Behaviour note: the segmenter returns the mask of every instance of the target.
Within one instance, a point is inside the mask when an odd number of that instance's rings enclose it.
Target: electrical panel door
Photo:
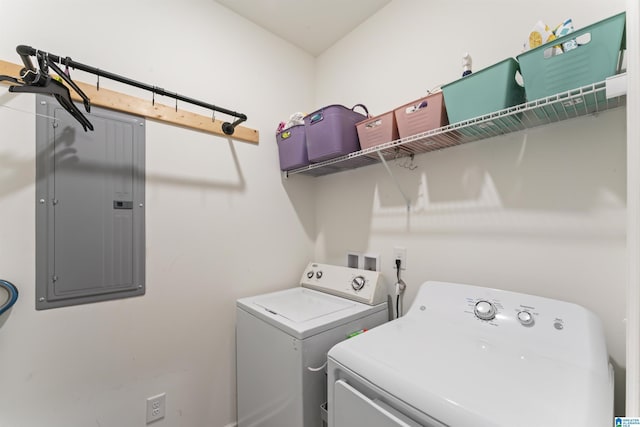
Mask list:
[[[145,293],[144,199],[144,119],[93,107],[87,117],[94,126],[94,131],[86,131],[52,98],[38,95],[36,108],[39,114],[37,120],[36,249],[36,309],[44,309],[141,295]]]

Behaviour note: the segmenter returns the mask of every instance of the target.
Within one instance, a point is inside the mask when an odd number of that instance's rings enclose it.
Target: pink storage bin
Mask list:
[[[442,91],[436,93],[404,105],[394,110],[397,125],[400,138],[403,138],[424,132],[444,126],[448,124],[448,119],[443,98]]]
[[[373,147],[382,144],[398,139],[399,135],[394,111],[390,111],[390,112],[364,120],[356,124],[356,127],[360,143],[362,149]]]

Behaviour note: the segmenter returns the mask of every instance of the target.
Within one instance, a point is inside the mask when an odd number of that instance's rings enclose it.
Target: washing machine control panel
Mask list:
[[[301,286],[306,287],[363,303],[371,305],[376,305],[386,301],[387,293],[380,272],[371,271],[318,263],[310,263],[305,270],[301,279]]]

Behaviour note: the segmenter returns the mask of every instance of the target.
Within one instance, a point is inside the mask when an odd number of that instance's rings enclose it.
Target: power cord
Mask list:
[[[314,368],[311,367],[307,367],[308,370],[312,372],[318,372],[325,369],[327,365],[328,361],[325,361],[321,366]]]
[[[396,258],[395,264],[396,262],[397,276],[397,281],[395,285],[396,301],[396,319],[403,315],[402,300],[401,296],[402,297],[406,288],[406,283],[402,280],[400,276],[401,268],[401,260]]]

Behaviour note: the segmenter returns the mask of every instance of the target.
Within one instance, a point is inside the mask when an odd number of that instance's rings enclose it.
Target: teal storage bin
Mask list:
[[[509,58],[500,62],[448,84],[442,87],[447,112],[450,124],[456,123],[481,116],[520,104],[525,103],[525,95],[524,88],[516,82],[516,74],[519,68],[516,59]]]
[[[531,101],[603,81],[617,72],[620,51],[624,48],[625,22],[625,13],[623,12],[554,40],[548,43],[521,54],[517,57],[524,82],[527,100]],[[556,55],[550,56],[554,46],[559,46],[574,39],[578,42],[578,47]]]

